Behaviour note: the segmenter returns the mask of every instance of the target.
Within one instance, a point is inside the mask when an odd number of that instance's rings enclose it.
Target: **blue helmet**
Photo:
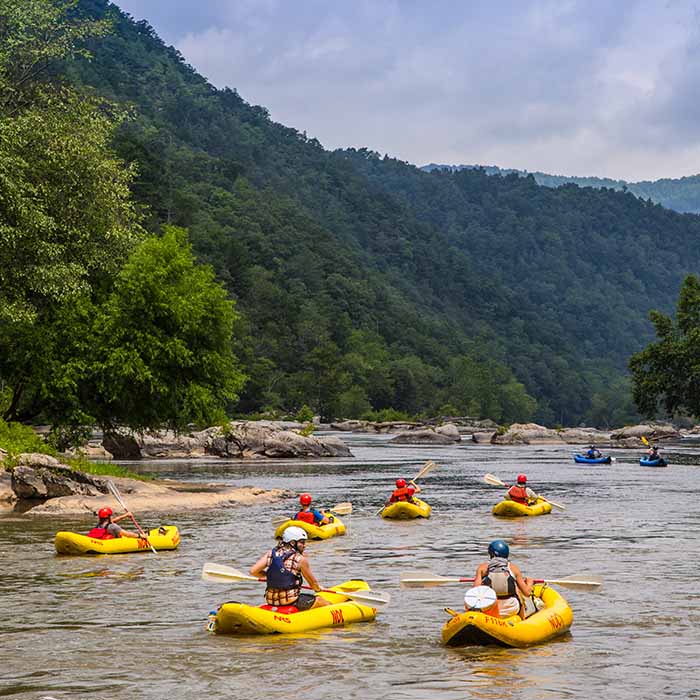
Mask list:
[[[490,543],[488,548],[488,552],[491,557],[501,557],[507,559],[509,556],[509,546],[505,541],[501,540],[495,540]]]

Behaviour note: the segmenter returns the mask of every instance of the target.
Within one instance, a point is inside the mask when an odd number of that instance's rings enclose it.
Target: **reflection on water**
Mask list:
[[[695,587],[698,515],[693,489],[699,454],[688,448],[674,448],[668,470],[638,467],[638,452],[618,452],[618,462],[607,468],[573,464],[569,449],[550,447],[504,448],[468,445],[443,448],[389,446],[384,435],[351,437],[354,459],[316,461],[240,463],[179,461],[133,465],[172,478],[312,491],[318,504],[354,503],[346,537],[310,544],[307,551],[322,586],[355,577],[368,579],[376,590],[392,593],[392,603],[380,610],[376,622],[288,637],[217,637],[205,632],[207,613],[225,600],[261,602],[262,588],[250,583],[217,584],[200,580],[201,565],[210,560],[245,570],[273,542],[271,519],[295,510],[295,501],[257,507],[222,508],[204,513],[139,514],[146,525],[175,522],[183,535],[179,551],[100,557],[56,557],[51,538],[58,529],[88,530],[93,524],[89,517],[54,521],[13,516],[0,520],[2,662],[0,666],[0,697],[109,698],[250,698],[322,697],[411,699],[507,699],[605,697],[620,699],[691,697],[698,687],[700,596]],[[561,589],[575,611],[571,636],[525,651],[495,647],[447,649],[439,641],[446,607],[461,608],[464,585],[399,590],[399,574],[416,570],[449,576],[473,574],[490,540],[498,536],[510,542],[513,557],[527,575],[552,579],[574,574],[603,576],[606,585],[599,594]],[[503,491],[483,482],[486,471],[508,481],[524,470],[535,488],[568,508],[544,517],[507,520],[491,517],[490,509]],[[398,476],[413,477],[427,458],[441,465],[423,481],[425,499],[434,507],[430,521],[384,521],[374,515]]]

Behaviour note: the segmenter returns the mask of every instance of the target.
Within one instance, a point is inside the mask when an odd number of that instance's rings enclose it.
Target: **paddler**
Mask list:
[[[601,457],[602,457],[602,453],[593,445],[590,445],[588,450],[585,456],[589,459],[597,459]]]
[[[300,611],[330,605],[328,601],[313,594],[301,593],[302,577],[316,593],[322,589],[311,570],[308,559],[303,555],[308,536],[302,528],[295,526],[285,528],[280,542],[271,550],[262,555],[249,571],[252,576],[259,576],[265,572],[267,583],[265,594],[266,604],[273,606],[295,606]]]
[[[490,560],[478,566],[474,579],[474,587],[485,585],[493,589],[497,596],[499,617],[504,618],[517,614],[525,619],[525,608],[523,599],[531,596],[534,580],[523,576],[518,566],[509,561],[509,547],[504,540],[494,540],[489,544],[488,551]]]
[[[119,516],[113,517],[113,510],[109,507],[103,507],[98,512],[98,524],[91,530],[86,535],[96,539],[110,539],[124,537],[141,538],[142,536],[138,533],[133,533],[126,530],[121,527],[117,523],[127,517],[132,517],[132,513],[128,511]]]
[[[323,525],[333,521],[333,517],[329,516],[323,511],[311,508],[312,496],[308,493],[302,493],[299,500],[301,508],[296,514],[293,519],[302,521],[314,525]]]
[[[537,502],[539,496],[531,489],[527,485],[527,476],[523,473],[517,474],[517,484],[510,487],[505,496],[506,500],[511,500],[526,505],[531,505]]]
[[[414,494],[421,491],[419,486],[413,481],[407,482],[411,485],[408,487],[406,480],[402,478],[400,478],[395,481],[396,489],[392,493],[387,502],[387,505],[392,503],[404,501],[407,502],[414,503]]]
[[[649,461],[653,461],[662,459],[660,455],[658,446],[655,444],[650,446],[646,452],[648,462]]]

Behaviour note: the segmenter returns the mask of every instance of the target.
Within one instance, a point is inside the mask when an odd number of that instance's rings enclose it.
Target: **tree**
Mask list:
[[[116,124],[125,116],[110,110],[104,104],[50,80],[50,69],[57,61],[83,52],[78,44],[88,37],[103,34],[107,23],[66,18],[74,2],[35,0],[4,0],[0,6],[0,322],[34,320],[39,307],[63,302],[86,292],[104,272],[114,274],[141,233],[128,188],[134,172],[108,149]]]
[[[683,282],[677,303],[675,320],[656,311],[649,312],[656,331],[657,342],[649,344],[644,350],[632,356],[629,365],[632,372],[633,397],[640,412],[647,417],[654,417],[662,410],[668,414],[683,413],[693,416],[700,416],[700,278],[689,274]]]

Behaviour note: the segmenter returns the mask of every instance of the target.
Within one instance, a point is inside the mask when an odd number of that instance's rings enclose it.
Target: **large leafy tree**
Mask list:
[[[661,411],[671,414],[679,413],[700,417],[700,278],[694,275],[688,275],[683,282],[677,304],[675,320],[657,311],[651,311],[650,316],[656,330],[657,340],[632,357],[630,362],[633,378],[633,394],[636,405],[645,416],[653,417]]]
[[[120,117],[104,105],[56,82],[52,73],[55,62],[80,53],[79,42],[89,36],[105,32],[105,22],[69,20],[67,14],[75,3],[40,0],[1,0],[0,5],[0,321],[33,321],[41,308],[62,303],[87,291],[103,273],[114,274],[140,233],[135,210],[128,194],[133,172],[107,147]]]

